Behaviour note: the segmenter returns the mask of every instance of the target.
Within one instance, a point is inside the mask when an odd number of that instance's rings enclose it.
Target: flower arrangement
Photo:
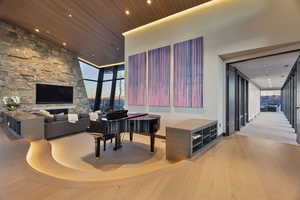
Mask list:
[[[2,99],[4,104],[9,111],[15,111],[20,105],[20,97],[16,96],[11,96],[13,97],[3,97],[3,99]]]

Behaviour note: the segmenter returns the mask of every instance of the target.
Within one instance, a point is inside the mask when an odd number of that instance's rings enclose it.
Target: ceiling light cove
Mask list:
[[[126,36],[134,32],[136,32],[149,28],[149,27],[164,23],[168,22],[182,16],[186,16],[189,15],[194,14],[197,12],[201,12],[202,9],[206,9],[211,8],[218,4],[226,3],[229,0],[211,0],[196,6],[192,7],[188,9],[184,10],[168,16],[149,23],[138,27],[128,31],[127,31],[121,34],[124,36]],[[149,5],[148,0],[146,1]],[[152,4],[152,0],[150,0],[151,2]]]
[[[147,0],[147,4],[151,5],[152,1],[151,0]]]
[[[91,65],[98,68],[110,67],[115,66],[121,65],[125,64],[125,62],[113,63],[114,64],[101,65],[97,65],[84,59],[80,57],[78,57],[79,60]]]
[[[129,10],[125,10],[125,14],[128,15],[130,15],[130,11]]]

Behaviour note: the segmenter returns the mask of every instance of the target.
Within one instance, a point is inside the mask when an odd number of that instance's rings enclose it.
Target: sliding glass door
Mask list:
[[[248,117],[249,117],[248,110],[248,85],[248,79],[235,68],[229,65],[227,67],[227,98],[226,125],[226,129],[227,135],[229,135],[235,132],[240,130],[243,125],[244,127],[249,120]]]
[[[297,134],[297,141],[300,145],[300,57],[299,57],[296,62],[292,69],[283,86],[281,90],[282,98],[282,110],[285,115]]]

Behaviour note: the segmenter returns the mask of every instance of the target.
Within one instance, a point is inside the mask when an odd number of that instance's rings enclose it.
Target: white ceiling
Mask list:
[[[255,83],[262,89],[280,89],[283,85],[288,75],[300,54],[300,52],[294,52],[290,53],[273,56],[242,62],[233,64],[231,65],[235,67],[244,74],[251,80]]]

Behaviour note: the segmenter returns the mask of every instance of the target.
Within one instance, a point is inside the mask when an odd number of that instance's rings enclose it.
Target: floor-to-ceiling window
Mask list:
[[[119,110],[124,108],[124,75],[125,75],[124,70],[124,65],[123,65],[116,67],[105,68],[104,67],[103,72],[102,89],[101,91],[100,110],[105,112],[109,110]]]
[[[114,104],[114,108],[115,110],[119,110],[124,108],[125,100],[125,78],[124,80],[125,72],[124,65],[118,68],[116,83],[115,93]]]
[[[115,66],[111,67],[103,68],[97,68],[86,63],[81,61],[79,61],[82,74],[90,105],[91,111],[97,110],[101,110],[102,112],[106,112],[112,110],[117,110],[124,109],[124,91],[125,87],[124,86],[124,65]]]
[[[83,62],[80,62],[80,66],[82,74],[82,76],[84,80],[85,89],[86,89],[90,107],[90,110],[94,110],[95,103],[97,90],[99,73],[99,69]]]
[[[279,90],[262,90],[261,93],[261,111],[264,112],[275,112],[280,111],[281,103],[281,91]]]

